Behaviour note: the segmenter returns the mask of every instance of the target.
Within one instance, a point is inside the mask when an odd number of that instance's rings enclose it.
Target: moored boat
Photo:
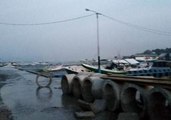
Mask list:
[[[101,70],[100,70],[102,74],[119,74],[124,75],[128,73],[125,71],[114,69],[108,69],[101,67]],[[82,66],[89,70],[93,72],[98,72],[98,67],[96,66],[86,64],[82,64]]]
[[[168,62],[166,61],[155,61],[150,64],[152,65],[147,65],[146,67],[138,68],[132,68],[125,71],[129,72],[126,74],[129,76],[146,76],[161,77],[167,77],[171,76],[171,69],[168,65]]]
[[[129,76],[140,76],[161,77],[167,77],[171,76],[171,69],[168,65],[166,61],[154,61],[150,63],[146,63],[146,65],[137,65],[137,67],[133,67],[127,66],[128,67],[123,66],[125,67],[122,66],[123,70],[122,68],[121,70],[119,66],[115,66],[114,68],[110,69],[102,67],[101,68],[101,73],[104,74],[117,74]],[[89,70],[94,72],[98,72],[98,67],[96,66],[86,64],[82,64],[82,66]]]

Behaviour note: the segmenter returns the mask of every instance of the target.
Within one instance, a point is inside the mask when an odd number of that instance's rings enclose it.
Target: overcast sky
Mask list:
[[[171,33],[171,0],[0,0],[0,23],[30,24],[64,20],[91,14],[93,14],[84,10],[86,8],[92,9],[111,17],[133,24],[152,29],[169,32]],[[54,24],[35,26],[26,26],[6,25],[0,24],[0,60],[35,61],[68,61],[97,58],[96,22],[96,15],[69,22]],[[134,28],[111,20],[103,16],[99,16],[99,24],[100,52],[101,58],[111,58],[117,55],[129,55],[145,51],[143,50],[150,49],[171,47],[171,36],[165,35],[161,35]]]

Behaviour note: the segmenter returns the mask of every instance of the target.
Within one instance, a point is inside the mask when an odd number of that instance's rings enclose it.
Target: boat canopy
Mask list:
[[[119,64],[130,64],[128,62],[122,59],[120,60],[118,59],[117,61],[116,59],[112,61],[114,62],[112,63]]]
[[[122,59],[120,60],[113,60],[113,63],[118,64],[123,64],[136,65],[140,63],[134,59]]]
[[[129,64],[133,65],[136,65],[140,63],[134,59],[125,59],[125,62],[126,60]]]

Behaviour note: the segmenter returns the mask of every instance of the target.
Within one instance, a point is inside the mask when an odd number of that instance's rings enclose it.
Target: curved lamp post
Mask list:
[[[100,65],[100,51],[99,38],[99,20],[98,19],[100,14],[101,16],[101,13],[99,13],[93,10],[88,9],[84,9],[87,11],[92,12],[96,14],[97,24],[97,47],[98,61],[98,72],[100,73],[101,72]]]

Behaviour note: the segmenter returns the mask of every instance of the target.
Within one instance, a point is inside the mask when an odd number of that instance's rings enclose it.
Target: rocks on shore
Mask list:
[[[0,105],[0,120],[12,120],[12,114],[10,110],[4,105]]]

